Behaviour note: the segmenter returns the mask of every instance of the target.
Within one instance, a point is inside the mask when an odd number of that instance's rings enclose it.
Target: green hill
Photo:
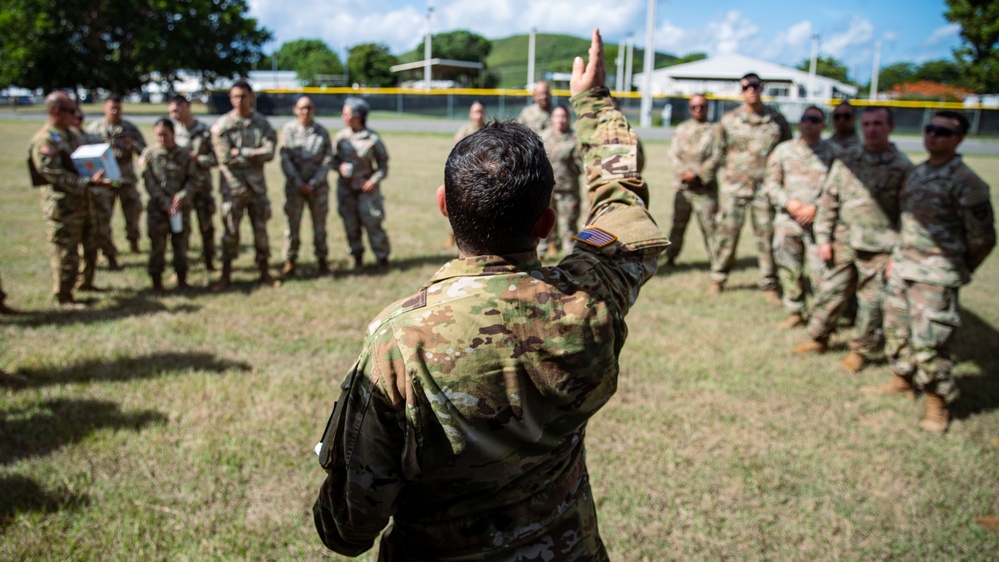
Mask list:
[[[527,80],[527,63],[529,35],[524,34],[491,41],[492,49],[486,60],[487,69],[496,75],[498,88],[523,88]],[[567,72],[571,70],[571,60],[578,55],[585,55],[589,47],[589,39],[560,34],[536,34],[535,67],[536,76],[540,79],[548,72]],[[609,80],[613,83],[617,68],[615,61],[618,53],[618,44],[606,44],[605,53],[608,63]],[[677,60],[676,56],[656,52],[655,67],[660,68],[668,66]],[[642,72],[644,51],[636,47],[633,54],[633,74]],[[423,53],[415,49],[399,56],[400,62],[409,62],[423,59]]]

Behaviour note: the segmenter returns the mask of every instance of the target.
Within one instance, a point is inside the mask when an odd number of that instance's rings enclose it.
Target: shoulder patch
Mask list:
[[[617,240],[618,237],[595,226],[587,226],[580,232],[573,237],[576,240],[591,246],[598,248],[604,247],[612,243]]]
[[[989,220],[991,216],[991,207],[990,202],[986,201],[976,205],[971,208],[971,212],[975,219],[981,222],[985,222]]]

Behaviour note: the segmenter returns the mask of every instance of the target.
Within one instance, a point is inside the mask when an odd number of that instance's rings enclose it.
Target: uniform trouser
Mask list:
[[[94,202],[99,233],[98,238],[98,247],[106,257],[113,257],[117,258],[118,252],[113,240],[112,224],[115,200],[120,198],[125,224],[127,239],[131,241],[138,241],[140,237],[138,225],[142,209],[141,197],[134,184],[122,183],[118,188],[97,188],[93,190]]]
[[[252,190],[247,189],[223,194],[222,211],[222,223],[223,227],[222,244],[222,262],[232,262],[239,254],[240,235],[239,228],[244,212],[248,215],[253,233],[255,252],[255,261],[258,265],[267,265],[270,254],[266,223],[270,216],[270,203],[267,197]]]
[[[578,232],[578,225],[581,209],[581,199],[578,191],[553,192],[552,207],[556,212],[556,222],[555,227],[546,239],[541,241],[539,248],[544,251],[549,245],[558,245],[563,253],[568,254],[574,246],[574,237]]]
[[[949,348],[960,323],[958,308],[958,288],[906,280],[894,275],[888,281],[884,310],[885,351],[892,363],[892,370],[899,375],[910,377],[917,388],[940,395],[951,401],[957,397],[958,391],[952,373],[954,362]]]
[[[45,212],[48,219],[49,240],[51,245],[51,263],[53,270],[53,294],[62,300],[71,298],[79,273],[80,258],[79,245],[83,246],[85,263],[91,274],[96,258],[97,249],[96,242],[96,228],[92,210],[88,208],[87,200],[83,197],[67,197],[57,200],[50,200],[45,202]]]
[[[380,260],[388,257],[391,249],[389,239],[382,225],[385,215],[383,204],[383,199],[377,187],[369,193],[338,186],[337,194],[338,198],[338,211],[343,221],[350,252],[355,257],[363,255],[364,251],[362,236],[362,225],[367,233],[369,243],[376,258]]]
[[[686,229],[692,214],[696,215],[703,238],[708,258],[711,261],[714,251],[714,239],[716,228],[716,218],[718,214],[718,197],[716,189],[702,188],[688,188],[675,191],[674,200],[672,226],[669,237],[670,244],[665,251],[666,258],[673,259],[679,255],[682,249]]]
[[[812,339],[824,341],[835,331],[838,321],[847,308],[849,302],[855,298],[857,287],[857,272],[853,250],[839,240],[832,242],[833,258],[831,262],[824,264],[822,275],[817,288],[807,329],[808,334]]]
[[[326,221],[329,209],[329,185],[322,185],[316,186],[311,196],[307,198],[299,192],[299,186],[286,184],[285,191],[286,198],[284,209],[288,221],[288,225],[285,231],[285,245],[283,253],[286,261],[297,261],[301,243],[300,232],[303,210],[307,206],[312,220],[315,255],[317,259],[326,259],[328,253],[327,240]]]
[[[216,211],[216,202],[210,191],[206,192],[194,192],[191,196],[191,205],[197,218],[199,230],[201,235],[202,243],[202,255],[207,258],[213,259],[215,255],[215,242],[214,215]],[[190,238],[193,228],[185,228],[186,243],[186,247],[190,249]]]
[[[773,252],[782,291],[782,301],[786,311],[790,314],[796,313],[803,314],[806,308],[806,295],[819,285],[824,269],[823,263],[819,258],[813,235],[810,231],[778,224],[774,229]]]
[[[869,359],[883,346],[883,308],[885,289],[885,268],[890,258],[890,254],[855,250],[855,265],[857,272],[857,294],[858,307],[855,336],[850,343],[850,348]]]
[[[772,251],[773,237],[773,222],[776,212],[767,197],[761,192],[749,198],[736,196],[722,191],[720,195],[721,218],[717,224],[714,241],[716,247],[715,256],[712,265],[711,280],[718,283],[724,283],[735,262],[736,250],[747,211],[749,212],[757,248],[758,262],[760,271],[759,286],[761,290],[774,290],[778,288]]]
[[[151,244],[151,248],[147,271],[152,276],[162,275],[165,269],[165,257],[168,238],[172,247],[172,262],[174,270],[179,273],[188,272],[187,243],[190,231],[190,219],[189,212],[185,209],[181,211],[183,228],[181,233],[173,233],[170,228],[168,213],[159,208],[154,208],[151,201],[147,209],[147,230]]]

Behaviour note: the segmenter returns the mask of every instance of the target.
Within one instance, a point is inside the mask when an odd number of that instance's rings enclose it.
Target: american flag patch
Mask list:
[[[601,248],[617,240],[616,236],[594,226],[587,226],[580,232],[574,236],[574,239],[597,248]]]

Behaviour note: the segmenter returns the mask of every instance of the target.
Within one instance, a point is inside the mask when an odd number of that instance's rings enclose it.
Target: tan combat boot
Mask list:
[[[210,286],[211,291],[216,292],[222,291],[229,287],[231,280],[231,262],[223,261],[222,264],[222,270],[219,279],[212,283]]]
[[[176,271],[177,282],[176,287],[181,290],[189,290],[192,288],[187,282],[187,271]]]
[[[775,289],[769,289],[764,291],[764,298],[767,303],[773,306],[781,306],[782,303],[780,293]]]
[[[796,346],[793,351],[797,354],[824,354],[828,349],[828,344],[826,340],[817,340],[813,339]]]
[[[273,287],[281,287],[281,281],[272,277],[269,273],[268,268],[268,264],[264,263],[260,263],[258,267],[260,273],[259,282],[263,285]]]
[[[161,274],[151,274],[152,286],[152,291],[156,294],[161,294],[165,293]]]
[[[912,399],[915,395],[915,391],[912,385],[910,378],[897,374],[893,374],[889,382],[879,386],[864,386],[859,389],[860,393],[870,394],[905,395]]]
[[[290,276],[294,274],[296,268],[296,264],[294,260],[287,260],[284,264],[281,271],[281,276],[284,277]]]
[[[716,281],[711,281],[707,291],[707,295],[716,295],[722,293],[724,289],[724,283]]]
[[[924,413],[923,417],[919,423],[919,427],[924,430],[933,433],[942,434],[946,432],[949,424],[949,411],[944,397],[931,392],[927,392],[924,407]]]
[[[867,362],[866,358],[858,352],[851,350],[845,358],[841,361],[840,365],[847,370],[853,372],[859,372],[866,366]]]
[[[326,258],[318,258],[318,271],[319,275],[326,275],[330,274],[330,268],[328,262]]]
[[[785,329],[791,329],[802,325],[806,323],[803,317],[800,313],[792,313],[787,319],[782,322],[778,324],[778,327]]]

